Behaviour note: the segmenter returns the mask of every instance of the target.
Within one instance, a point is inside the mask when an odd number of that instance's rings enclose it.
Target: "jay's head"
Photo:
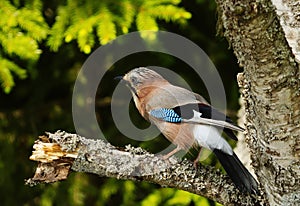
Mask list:
[[[154,71],[149,69],[145,67],[138,67],[140,68],[136,68],[130,71],[125,75],[121,78],[131,90],[134,94],[138,94],[136,93],[141,89],[145,87],[167,82],[163,77]]]

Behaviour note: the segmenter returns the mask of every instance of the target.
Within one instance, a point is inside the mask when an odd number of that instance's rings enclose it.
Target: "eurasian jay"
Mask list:
[[[204,147],[212,151],[217,157],[227,173],[234,183],[242,192],[257,193],[258,187],[257,182],[241,162],[228,143],[221,135],[222,129],[230,137],[235,140],[238,140],[233,131],[243,131],[244,129],[234,124],[230,118],[212,107],[208,103],[203,97],[186,89],[173,85],[156,72],[144,67],[140,67],[132,70],[122,77],[120,77],[130,89],[134,99],[135,105],[141,115],[148,121],[156,125],[165,137],[171,142],[177,146],[174,150],[163,157],[168,158],[180,150],[184,150],[188,151],[191,147],[197,146]],[[194,163],[199,160],[199,154],[198,156]]]

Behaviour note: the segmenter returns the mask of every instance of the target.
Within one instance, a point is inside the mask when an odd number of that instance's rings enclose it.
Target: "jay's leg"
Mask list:
[[[202,147],[200,147],[197,157],[193,162],[194,169],[195,168],[197,168],[199,162],[202,152]]]
[[[181,149],[178,145],[176,148],[167,154],[163,156],[163,159],[166,159],[164,160],[168,159],[173,155],[181,150]]]

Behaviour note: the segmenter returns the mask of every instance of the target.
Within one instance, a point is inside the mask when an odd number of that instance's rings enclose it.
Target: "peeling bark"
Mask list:
[[[268,200],[270,205],[300,205],[300,128],[300,70],[295,58],[294,54],[287,43],[286,36],[280,24],[275,9],[270,0],[255,1],[253,0],[237,1],[231,0],[217,0],[220,15],[220,19],[224,28],[224,35],[228,40],[233,49],[241,67],[245,69],[240,78],[240,83],[245,104],[246,124],[247,132],[246,137],[246,141],[250,147],[250,152],[255,172]]]
[[[27,180],[25,184],[34,185],[40,183],[48,183],[66,179],[68,174],[72,171],[92,173],[101,176],[111,177],[121,179],[128,179],[138,181],[146,181],[165,186],[177,188],[196,194],[201,195],[226,205],[264,205],[263,197],[240,193],[238,189],[234,186],[230,178],[212,167],[199,165],[197,170],[193,167],[193,163],[187,160],[180,162],[174,157],[168,160],[164,160],[161,156],[156,156],[147,152],[140,148],[134,148],[128,145],[124,151],[119,150],[113,146],[100,140],[86,139],[75,134],[71,134],[64,132],[58,131],[54,134],[48,133],[35,142],[33,154],[29,159],[40,162],[33,178]]]
[[[276,12],[280,21],[280,25],[282,26],[286,39],[288,43],[291,48],[297,62],[300,63],[300,1],[298,0],[272,0],[272,2],[276,9]]]

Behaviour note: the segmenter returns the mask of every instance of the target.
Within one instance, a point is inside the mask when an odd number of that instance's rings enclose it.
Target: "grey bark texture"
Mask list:
[[[250,153],[253,166],[261,186],[264,188],[265,196],[270,205],[300,205],[300,165],[299,161],[300,153],[300,79],[299,65],[296,60],[296,55],[299,50],[299,35],[294,39],[298,39],[298,43],[290,44],[291,41],[287,39],[287,35],[282,28],[283,23],[282,16],[277,16],[285,12],[272,5],[279,1],[261,0],[262,1],[245,0],[241,1],[229,0],[216,0],[218,5],[220,25],[225,29],[223,35],[227,38],[238,60],[240,66],[244,68],[244,72],[239,76],[239,80],[245,105],[245,125],[247,129],[246,140],[250,148]],[[300,11],[299,1],[282,1],[285,6],[288,3],[294,2],[294,7],[289,7],[291,11]],[[299,34],[299,25],[299,13],[296,15],[288,15],[296,18],[293,23],[289,22],[289,26],[297,27],[297,33]]]

